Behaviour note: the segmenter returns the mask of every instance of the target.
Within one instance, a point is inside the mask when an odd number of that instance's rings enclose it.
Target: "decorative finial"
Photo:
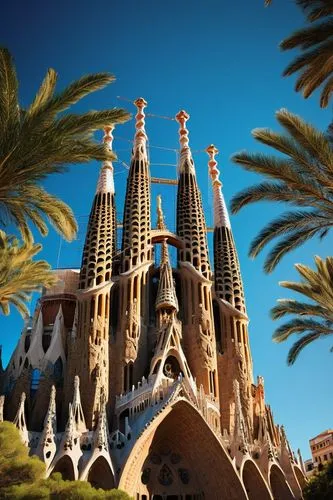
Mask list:
[[[160,230],[164,230],[166,227],[164,220],[164,216],[162,208],[162,200],[161,195],[158,195],[157,198],[157,228]]]
[[[219,179],[220,172],[217,166],[217,162],[215,157],[220,151],[212,144],[205,149],[209,157],[208,165],[209,169],[209,173],[212,180],[213,189],[214,197],[214,223],[215,227],[224,227],[231,228],[228,212],[222,192],[222,183]]]
[[[113,167],[112,161],[107,160],[103,162],[103,164],[100,173],[97,186],[96,193],[103,192],[107,192],[114,193]],[[112,147],[113,139],[112,131],[114,130],[114,126],[115,125],[111,124],[105,127],[104,130],[103,142],[106,148],[112,151]]]
[[[186,111],[182,110],[175,117],[180,126],[179,129],[179,140],[181,147],[180,159],[179,172],[187,172],[195,175],[195,171],[190,149],[189,146],[189,132],[186,126],[186,123],[190,116]]]
[[[112,124],[110,125],[105,127],[104,130],[103,142],[107,145],[110,150],[112,150],[112,146],[114,137],[113,137],[112,133],[115,127],[114,128],[114,124]]]
[[[209,165],[209,173],[213,182],[213,186],[214,185],[222,186],[222,182],[219,179],[220,172],[218,168],[217,167],[217,160],[216,162],[215,157],[218,153],[219,155],[219,150],[212,144],[206,148],[206,151],[209,156],[208,167]]]
[[[186,123],[190,116],[186,111],[182,110],[175,117],[180,126],[179,129],[179,139],[181,146],[181,150],[183,151],[189,148],[189,136],[188,138],[189,133],[188,129],[186,127]]]
[[[137,108],[137,113],[135,117],[136,123],[135,125],[136,129],[134,144],[135,148],[141,145],[145,145],[147,138],[145,130],[145,116],[144,109],[147,105],[147,102],[141,97],[134,101],[134,104]]]

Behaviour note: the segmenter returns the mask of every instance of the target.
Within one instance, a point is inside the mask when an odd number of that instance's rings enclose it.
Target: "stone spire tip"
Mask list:
[[[137,109],[137,113],[135,117],[136,122],[135,125],[136,131],[135,135],[134,144],[135,148],[141,145],[145,145],[146,143],[147,137],[145,129],[145,115],[144,108],[147,107],[147,102],[144,98],[140,97],[133,102]]]
[[[113,166],[111,161],[107,160],[103,162],[99,177],[97,186],[96,190],[96,194],[102,192],[109,192],[113,194],[115,192],[113,174]],[[114,137],[113,137],[112,133],[114,129],[114,124],[110,124],[109,126],[104,127],[104,131],[103,142],[106,148],[112,151],[112,146]]]
[[[208,165],[209,171],[210,176],[212,180],[214,201],[214,226],[219,227],[223,226],[230,229],[231,227],[228,211],[225,202],[224,197],[222,193],[222,183],[219,178],[220,174],[220,171],[217,167],[217,162],[215,157],[220,151],[212,144],[205,149],[209,157]]]
[[[162,207],[162,199],[161,195],[157,195],[157,228],[160,230],[164,230],[166,227],[164,219],[164,215]]]
[[[186,123],[190,116],[186,111],[182,110],[174,117],[179,124],[179,141],[181,146],[180,159],[180,164],[179,171],[182,172],[187,171],[195,175],[195,171],[190,149],[189,144],[189,132],[186,126]]]
[[[209,169],[209,173],[212,180],[214,186],[215,184],[222,187],[222,182],[219,180],[220,172],[218,168],[217,169],[217,164],[218,164],[215,158],[215,156],[219,154],[219,150],[212,144],[207,147],[205,151],[206,151],[209,157],[208,165]]]
[[[186,111],[182,110],[180,111],[179,111],[175,117],[176,120],[179,124],[179,140],[181,145],[181,149],[182,151],[189,148],[189,132],[186,126],[186,123],[190,117],[190,116]]]

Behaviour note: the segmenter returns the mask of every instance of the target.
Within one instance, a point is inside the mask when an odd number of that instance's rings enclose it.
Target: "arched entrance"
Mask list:
[[[63,479],[66,480],[75,480],[75,476],[74,467],[73,463],[71,459],[68,455],[65,455],[58,461],[52,471],[52,474],[56,472],[62,473],[61,474]]]
[[[106,459],[102,455],[95,460],[90,469],[88,475],[87,479],[93,487],[97,488],[101,488],[105,490],[111,489],[115,487],[114,480],[111,468]]]
[[[182,398],[159,414],[136,443],[123,469],[118,487],[127,491],[129,495],[142,499],[160,498],[172,500],[186,499],[191,500],[207,499],[212,500],[246,500],[246,495],[239,476],[235,470],[229,457],[224,450],[222,446],[198,411]]]
[[[304,475],[298,466],[294,466],[293,469],[294,473],[301,490],[303,490],[307,484],[307,482],[304,476]]]
[[[272,496],[267,485],[264,480],[259,471],[257,467],[251,460],[247,460],[243,466],[242,476],[244,485],[249,498],[249,500],[272,500]]]
[[[270,483],[273,494],[274,500],[294,500],[295,498],[291,491],[291,490],[287,482],[283,473],[280,468],[273,464],[270,471]]]

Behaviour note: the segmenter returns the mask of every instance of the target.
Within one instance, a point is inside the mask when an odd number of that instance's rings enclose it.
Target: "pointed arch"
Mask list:
[[[70,480],[72,481],[76,479],[75,474],[74,465],[72,460],[68,455],[64,455],[66,456],[61,457],[56,463],[51,473],[59,472],[64,480]]]
[[[295,498],[288,483],[287,482],[285,476],[280,467],[279,468],[276,464],[272,464],[269,474],[269,481],[271,488],[273,494],[274,500],[294,500]]]
[[[274,500],[268,486],[256,464],[252,460],[248,459],[243,464],[241,470],[242,479],[248,496],[249,500]]]
[[[296,465],[294,465],[293,468],[294,474],[301,490],[303,490],[307,484],[307,481],[301,469]]]
[[[187,400],[180,398],[157,415],[136,442],[122,469],[118,488],[126,490],[130,496],[145,495],[150,498],[154,495],[161,495],[164,490],[163,481],[169,482],[168,495],[193,495],[203,495],[211,500],[245,500],[247,497],[239,476],[230,458],[217,438],[199,412]],[[156,465],[156,475],[154,469],[155,455],[161,455],[161,462]],[[188,467],[183,468],[181,461],[177,463],[178,458],[174,457],[180,457]],[[145,470],[146,465],[150,460],[152,465],[146,468],[151,470]]]
[[[90,482],[93,487],[97,488],[101,488],[105,490],[111,489],[115,487],[115,483],[113,474],[110,465],[104,456],[99,456],[93,463],[90,468],[88,474],[87,478],[88,482]]]

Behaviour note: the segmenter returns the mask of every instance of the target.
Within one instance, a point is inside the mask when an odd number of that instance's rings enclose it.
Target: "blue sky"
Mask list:
[[[281,39],[304,24],[303,16],[291,0],[274,0],[270,8],[264,9],[262,0],[189,0],[177,1],[127,0],[106,2],[81,0],[49,2],[17,0],[3,5],[0,22],[1,44],[9,48],[15,58],[20,82],[20,95],[23,105],[30,103],[48,67],[53,67],[59,74],[59,88],[89,72],[108,71],[116,75],[117,81],[105,89],[86,98],[74,108],[77,112],[121,106],[134,113],[134,107],[120,96],[130,100],[142,95],[149,103],[147,113],[172,117],[182,108],[191,114],[188,127],[208,224],[212,225],[212,197],[207,167],[207,156],[202,151],[212,142],[220,149],[219,162],[227,201],[239,190],[254,183],[258,178],[231,164],[230,155],[239,150],[268,151],[253,140],[250,133],[256,126],[278,129],[274,116],[275,111],[283,107],[297,113],[324,131],[331,119],[331,110],[320,110],[317,95],[306,101],[293,91],[294,79],[285,79],[280,76],[293,54],[281,53],[277,47]],[[253,261],[246,256],[250,241],[262,226],[281,211],[282,207],[266,203],[250,206],[231,219],[240,259],[250,323],[250,335],[255,375],[264,375],[267,401],[271,404],[276,421],[284,424],[293,448],[300,447],[305,458],[309,457],[308,439],[332,426],[333,402],[331,391],[333,360],[329,350],[332,341],[320,341],[306,348],[292,368],[286,366],[287,344],[272,344],[271,335],[277,324],[270,320],[268,312],[278,298],[292,295],[278,286],[278,281],[297,278],[292,264],[299,262],[311,265],[315,254],[325,257],[330,254],[331,235],[321,242],[314,240],[286,257],[271,276],[262,272],[263,255]],[[50,178],[44,185],[71,205],[80,223],[79,239],[71,244],[63,243],[59,251],[59,236],[52,231],[43,241],[43,256],[55,267],[79,267],[86,217],[89,211],[97,179],[99,164],[72,166],[67,174]],[[176,121],[147,116],[146,127],[149,136],[152,175],[173,178],[176,174],[175,165],[178,141]],[[133,121],[116,128],[114,146],[120,161],[115,164],[118,215],[121,220],[127,170],[122,162],[129,164],[130,144],[134,130]],[[6,364],[20,334],[23,320],[13,311],[10,317],[0,317],[0,339]],[[153,196],[162,193],[168,226],[174,229],[175,187],[154,187]]]

